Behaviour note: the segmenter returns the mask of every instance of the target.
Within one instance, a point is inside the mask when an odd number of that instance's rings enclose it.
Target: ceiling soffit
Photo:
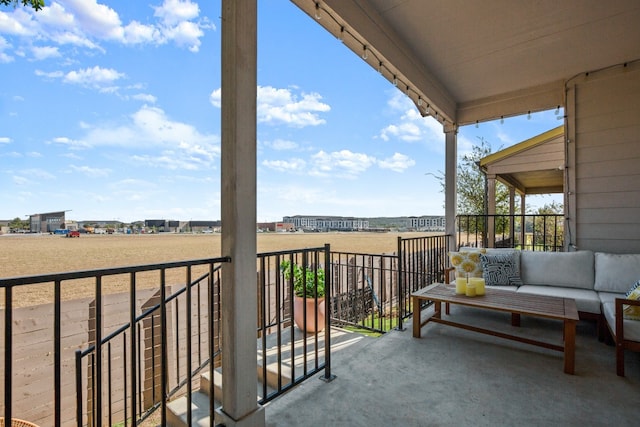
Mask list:
[[[424,101],[436,112],[459,125],[564,106],[564,82],[578,74],[640,59],[640,2],[636,0],[612,0],[605,2],[594,0],[538,0],[534,2],[514,2],[510,0],[475,1],[455,0],[428,2],[421,0],[291,0],[312,17],[317,5],[329,14],[316,21],[338,37],[342,27],[352,32],[357,40],[344,39],[345,44],[356,53],[362,56],[364,46],[377,55],[387,68],[382,73],[391,81],[400,76],[399,89],[407,92],[414,102]],[[378,68],[378,60],[371,55],[366,60],[374,69]]]

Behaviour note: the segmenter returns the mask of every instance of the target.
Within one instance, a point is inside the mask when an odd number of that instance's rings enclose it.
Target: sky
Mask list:
[[[46,0],[47,7],[38,13],[24,7],[0,7],[0,219],[26,218],[30,214],[65,210],[67,219],[133,221],[149,219],[220,220],[220,115],[221,5],[219,0]],[[258,1],[257,221],[280,221],[288,215],[330,215],[362,217],[444,215],[444,196],[437,176],[444,170],[445,137],[441,125],[431,118],[422,118],[410,99],[288,0]],[[458,155],[464,155],[483,138],[497,151],[563,124],[553,110],[525,116],[461,127],[458,134]],[[555,199],[551,196],[529,197],[527,202],[540,205]]]

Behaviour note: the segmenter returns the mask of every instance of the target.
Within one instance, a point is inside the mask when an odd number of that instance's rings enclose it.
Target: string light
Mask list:
[[[531,118],[531,111],[528,111],[527,120],[530,120]]]
[[[501,116],[500,123],[503,124],[504,124],[504,116]]]
[[[560,105],[558,105],[555,111],[555,114],[556,116],[559,115],[560,109]]]
[[[479,124],[478,120],[476,120],[475,127],[478,128],[479,128]]]
[[[405,94],[411,98],[417,95],[417,100],[418,106],[423,107],[424,101],[419,91],[413,89],[407,84],[400,81],[396,73],[397,71],[385,65],[381,58],[376,52],[371,50],[367,45],[359,40],[359,36],[352,33],[349,30],[344,24],[334,17],[330,11],[322,7],[321,2],[317,1],[313,1],[315,9],[314,11],[315,19],[320,20],[323,16],[323,12],[328,19],[333,21],[335,25],[334,30],[338,30],[337,38],[340,42],[345,43],[345,35],[349,36],[350,44],[351,40],[358,44],[362,45],[362,59],[368,62],[369,56],[373,55],[373,60],[378,62],[377,70],[379,74],[385,76],[385,70],[387,74],[393,76],[392,82],[394,86],[398,87],[399,82],[403,84]],[[448,121],[445,116],[441,116],[436,110],[431,110],[431,106],[427,103],[425,108],[422,109],[425,116],[430,115],[440,122],[444,124]],[[325,27],[329,28],[327,23]]]

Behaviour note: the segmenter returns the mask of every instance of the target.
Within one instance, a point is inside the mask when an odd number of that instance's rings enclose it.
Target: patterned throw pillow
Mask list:
[[[455,269],[456,273],[456,278],[473,277],[477,277],[481,278],[483,273],[480,261],[480,255],[486,252],[486,249],[482,249],[478,250],[454,252],[449,252],[449,256],[451,264]]]
[[[523,284],[520,276],[520,253],[515,251],[513,252],[507,252],[488,254],[481,254],[480,258],[482,266],[484,279],[487,286],[520,286]]]
[[[623,316],[625,319],[636,320],[640,320],[640,306],[633,306],[626,304],[628,305],[623,305]],[[640,280],[638,280],[625,295],[625,299],[636,300],[640,300]]]

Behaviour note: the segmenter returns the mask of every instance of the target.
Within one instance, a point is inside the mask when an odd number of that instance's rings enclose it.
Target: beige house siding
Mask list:
[[[569,138],[575,138],[575,224],[576,236],[575,243],[579,249],[625,253],[637,252],[640,247],[640,126],[637,119],[640,115],[640,67],[619,67],[586,76],[581,76],[569,86],[575,105],[575,133],[569,132]]]
[[[556,138],[555,140],[549,141],[542,146],[537,146],[522,152],[515,156],[511,156],[501,160],[499,165],[494,166],[493,172],[497,173],[510,173],[523,171],[542,170],[555,169],[562,165],[562,160],[558,160],[564,157],[563,151],[564,149],[562,138]]]

